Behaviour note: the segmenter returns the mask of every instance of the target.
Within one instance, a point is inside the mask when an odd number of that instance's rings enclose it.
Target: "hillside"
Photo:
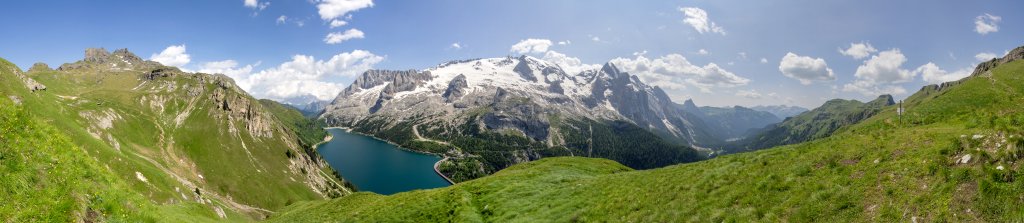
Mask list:
[[[1024,147],[1024,116],[1019,106],[1024,100],[1024,61],[1006,61],[994,68],[981,71],[951,86],[926,94],[918,94],[907,101],[914,101],[901,122],[893,107],[885,107],[877,114],[823,138],[790,146],[722,156],[706,161],[641,171],[631,171],[608,161],[580,158],[552,158],[516,165],[490,176],[444,188],[409,192],[386,196],[361,193],[333,200],[298,204],[270,219],[283,222],[356,221],[620,221],[624,222],[733,221],[908,222],[978,221],[1007,222],[1020,221],[1024,216],[1020,175],[1020,149]],[[1010,52],[1010,57],[1024,57],[1024,47]]]
[[[825,102],[822,106],[789,118],[777,124],[766,126],[747,139],[737,142],[739,149],[727,149],[728,152],[750,151],[782,145],[792,144],[827,137],[842,128],[850,126],[875,115],[887,106],[895,105],[891,95],[883,95],[869,102],[862,102],[854,100],[835,99]]]
[[[124,49],[111,53],[103,49],[88,49],[83,60],[65,64],[54,70],[43,64],[36,64],[28,73],[0,59],[0,94],[7,100],[17,101],[27,115],[51,125],[72,144],[81,148],[85,157],[100,163],[124,184],[125,192],[135,193],[158,208],[184,206],[189,208],[189,214],[231,219],[261,219],[275,210],[297,201],[321,199],[343,195],[349,192],[323,163],[307,153],[302,141],[275,114],[239,88],[227,76],[185,72],[141,59]],[[87,210],[76,210],[67,214],[81,214]]]

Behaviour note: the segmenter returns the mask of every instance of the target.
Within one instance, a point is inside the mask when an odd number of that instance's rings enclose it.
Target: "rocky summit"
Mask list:
[[[429,116],[433,119],[454,122],[466,114],[486,109],[482,125],[491,130],[505,129],[520,132],[538,141],[545,141],[552,145],[558,144],[557,138],[548,137],[551,130],[550,118],[556,116],[597,120],[625,120],[648,129],[675,141],[697,146],[705,142],[718,140],[701,129],[702,122],[691,114],[678,108],[660,88],[645,84],[635,76],[621,71],[613,64],[606,64],[601,69],[587,70],[576,73],[568,73],[555,64],[528,56],[480,59],[450,62],[421,71],[410,70],[404,71],[370,70],[360,76],[329,105],[321,117],[331,124],[345,126],[373,117],[388,117],[392,120],[406,120],[416,117]]]

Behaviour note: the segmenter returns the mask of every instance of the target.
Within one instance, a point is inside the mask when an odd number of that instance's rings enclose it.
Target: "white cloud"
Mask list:
[[[1001,21],[1001,17],[985,13],[985,14],[977,16],[975,20],[975,31],[980,34],[984,35],[989,33],[996,32],[999,30],[998,24],[997,23]]]
[[[450,47],[456,49],[461,49],[462,47],[460,43],[456,42],[454,43],[452,43]]]
[[[745,59],[743,60],[747,59],[747,53],[745,52],[739,52],[738,55],[740,59]]]
[[[764,64],[768,63],[768,60],[765,58],[761,58],[760,61],[763,65]]]
[[[953,72],[948,72],[943,70],[933,63],[930,62],[926,64],[921,66],[914,71],[917,73],[921,73],[923,79],[927,82],[933,84],[938,84],[946,82],[955,81],[963,78],[969,76],[973,72],[971,68],[967,67]]]
[[[547,52],[549,47],[552,45],[552,41],[547,39],[535,39],[529,38],[531,39],[522,40],[511,47],[510,51],[518,54],[539,53]]]
[[[183,43],[182,45],[173,45],[166,48],[158,54],[152,54],[149,60],[155,61],[167,66],[171,66],[180,67],[189,63],[190,61],[190,55],[186,53],[186,47]]]
[[[694,7],[683,7],[678,10],[683,12],[686,18],[682,21],[691,26],[701,34],[707,32],[714,33],[718,33],[724,35],[726,34],[723,28],[719,26],[713,22],[709,20],[707,12],[702,9]]]
[[[242,80],[242,78],[246,78],[251,73],[255,66],[259,66],[259,62],[255,64],[238,67],[238,63],[233,60],[226,60],[222,61],[207,62],[200,65],[198,72],[204,73],[217,74],[224,74],[233,79],[238,80]]]
[[[270,2],[261,2],[257,0],[244,0],[244,6],[250,8],[254,9],[258,11],[261,11],[267,8],[270,4]],[[255,12],[254,15],[256,15]]]
[[[590,39],[595,42],[600,42],[601,40],[599,37],[595,36],[594,36]]]
[[[697,53],[699,55],[707,55],[710,53],[707,50],[703,49],[699,49]]]
[[[868,43],[862,42],[860,43],[851,43],[849,48],[844,50],[840,48],[839,52],[843,55],[849,56],[855,59],[862,59],[867,57],[871,54],[879,51]]]
[[[233,78],[240,87],[258,98],[267,98],[281,101],[312,96],[320,100],[332,100],[346,86],[349,79],[364,72],[385,59],[362,49],[335,55],[328,60],[318,60],[311,56],[301,55],[294,55],[291,61],[285,62],[278,66],[256,72],[251,72],[258,64],[239,67],[237,62],[232,60],[209,62],[201,65],[200,72],[209,73],[221,73]]]
[[[780,61],[779,69],[783,74],[784,76],[799,80],[801,84],[808,85],[816,81],[832,81],[836,79],[832,69],[829,68],[825,60],[821,58],[815,58],[797,55],[789,51]],[[766,60],[762,58],[762,62],[766,62]]]
[[[351,12],[353,12],[365,8],[374,6],[373,0],[319,0],[317,6],[320,17],[324,20],[332,20],[338,18],[344,17]]]
[[[334,19],[335,20],[331,20],[330,24],[330,28],[334,28],[344,26],[348,24],[347,22],[342,20]]]
[[[714,87],[732,87],[746,85],[750,80],[736,75],[720,67],[713,62],[703,66],[692,65],[684,56],[677,54],[670,54],[654,59],[649,59],[642,55],[638,55],[635,59],[619,58],[611,60],[611,63],[615,64],[622,70],[638,76],[645,82],[665,88],[672,89],[684,89],[687,85],[699,88],[702,92],[710,93]]]
[[[755,90],[740,90],[736,92],[736,96],[745,97],[745,98],[754,99],[760,99],[764,96]]]
[[[983,62],[999,57],[995,53],[987,52],[983,52],[975,55],[975,57],[978,61]]]
[[[584,70],[589,70],[600,69],[601,65],[595,64],[588,64],[582,63],[580,59],[573,57],[565,56],[567,55],[554,51],[547,51],[541,59],[556,64],[560,67],[567,73],[571,75],[577,74]]]
[[[284,15],[279,16],[276,20],[276,23],[279,24],[283,24],[287,22],[288,17]]]
[[[333,32],[328,34],[324,39],[325,43],[330,44],[336,44],[352,39],[360,39],[364,38],[364,33],[357,29],[350,29],[344,32]]]
[[[892,50],[883,51],[872,57],[857,68],[854,76],[858,79],[855,82],[844,85],[843,91],[858,92],[867,96],[872,96],[882,94],[902,94],[907,93],[905,89],[897,85],[898,84],[912,81],[918,73],[900,68],[907,60],[905,56],[901,53],[899,49],[890,49]]]
[[[556,44],[561,45],[567,45],[571,44],[571,41],[567,40],[563,41],[560,41]]]
[[[852,83],[847,84],[843,86],[843,91],[860,93],[866,96],[875,96],[883,94],[894,94],[892,95],[904,94],[907,92],[904,88],[897,85],[887,84],[879,84],[864,80],[857,80]]]
[[[882,51],[877,55],[873,56],[858,67],[855,73],[856,78],[868,80],[874,83],[905,83],[913,80],[916,75],[915,73],[901,68],[901,67],[907,60],[898,48],[886,51]]]

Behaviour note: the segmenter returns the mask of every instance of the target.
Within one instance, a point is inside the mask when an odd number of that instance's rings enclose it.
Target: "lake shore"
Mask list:
[[[456,183],[455,182],[442,173],[439,169],[439,165],[443,162],[449,159],[450,157],[445,156],[444,158],[438,161],[434,164],[433,168],[435,172],[436,173],[448,182],[449,184],[453,185]]]
[[[348,133],[360,135],[372,138],[389,144],[401,150],[422,154],[430,155],[435,156],[443,158],[442,159],[434,163],[433,167],[432,167],[435,173],[442,178],[451,185],[453,185],[456,183],[440,171],[439,167],[442,162],[446,161],[451,157],[444,156],[443,154],[439,154],[421,151],[406,148],[400,145],[389,140],[383,139],[372,135],[354,131],[348,127],[329,127],[323,129],[327,130],[334,129],[338,129],[343,130]],[[333,134],[328,134],[328,139],[321,143],[324,143],[333,139]]]

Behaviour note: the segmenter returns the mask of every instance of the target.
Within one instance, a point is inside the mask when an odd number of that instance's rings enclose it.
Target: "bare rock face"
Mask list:
[[[461,74],[450,81],[445,91],[442,95],[446,102],[450,103],[460,98],[466,94],[466,89],[468,86],[465,75]]]
[[[262,106],[259,102],[244,96],[234,84],[230,79],[225,80],[222,78],[214,78],[214,82],[218,85],[213,91],[212,98],[216,108],[220,109],[228,113],[231,120],[241,120],[245,125],[247,131],[255,137],[273,137],[273,132],[271,126],[271,118],[268,113],[263,111]]]
[[[87,48],[85,52],[85,56],[83,60],[87,62],[101,63],[106,61],[110,54],[106,49],[102,48]]]
[[[532,102],[530,98],[508,91],[502,88],[498,88],[495,94],[491,107],[495,110],[484,115],[483,122],[488,129],[507,129],[520,131],[525,135],[537,141],[542,141],[547,139],[549,132],[549,126],[548,120],[540,117],[545,117],[548,110],[537,104]]]

